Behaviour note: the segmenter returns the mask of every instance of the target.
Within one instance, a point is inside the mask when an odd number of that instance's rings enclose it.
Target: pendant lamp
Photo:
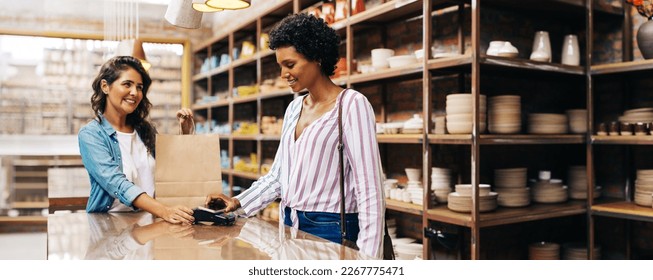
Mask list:
[[[147,71],[151,68],[151,64],[147,61],[144,50],[143,46],[143,42],[139,39],[125,39],[120,41],[117,47],[116,52],[116,56],[132,56],[139,59],[145,70]]]
[[[208,6],[221,9],[230,10],[235,10],[247,8],[251,5],[251,0],[209,0],[204,3]]]
[[[205,4],[206,0],[192,0],[192,8],[197,11],[202,12],[217,12],[222,11],[225,9],[214,8],[207,5]]]
[[[170,0],[164,18],[170,23],[176,26],[184,28],[193,29],[198,29],[201,25],[201,21],[203,13],[193,8],[194,0]]]

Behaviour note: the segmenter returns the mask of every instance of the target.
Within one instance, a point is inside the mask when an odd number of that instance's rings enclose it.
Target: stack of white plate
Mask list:
[[[529,260],[560,260],[560,245],[556,243],[548,242],[537,242],[529,245]]]
[[[407,186],[405,190],[407,192],[410,194],[410,201],[414,204],[423,205],[423,202],[424,190],[422,186],[422,182],[420,181],[408,181]]]
[[[433,192],[435,199],[437,203],[447,203],[448,194],[452,191],[451,187],[452,183],[451,176],[451,169],[434,167],[433,166],[431,176],[431,189]]]
[[[467,213],[471,212],[472,202],[472,188],[471,184],[457,184],[455,187],[456,192],[449,193],[448,198],[448,208],[453,211]],[[479,212],[487,212],[496,209],[498,194],[490,191],[490,184],[479,184]]]
[[[563,260],[588,260],[588,251],[587,247],[585,243],[566,243],[562,245],[563,249]],[[601,246],[596,245],[594,249],[595,257],[594,259],[601,259]]]
[[[434,129],[434,133],[437,134],[446,134],[446,116],[436,116],[434,120],[434,125],[435,125]]]
[[[422,255],[423,251],[423,245],[418,243],[401,243],[394,246],[396,258],[398,260],[416,260],[423,259]]]
[[[566,111],[567,116],[569,121],[569,130],[571,133],[578,134],[587,133],[587,109],[572,109]]]
[[[488,120],[488,128],[490,133],[501,134],[513,134],[521,132],[521,97],[517,95],[504,95],[500,96],[489,97]]]
[[[467,134],[472,132],[472,122],[473,118],[472,109],[472,95],[468,93],[463,93],[459,94],[449,94],[446,98],[446,129],[451,134]],[[480,95],[479,106],[479,128],[480,132],[484,132],[486,128],[486,95]]]
[[[653,204],[653,169],[641,169],[637,171],[635,185],[635,194],[634,201],[636,205],[651,207]]]
[[[647,107],[645,108],[641,108],[628,110],[624,111],[624,115],[619,117],[618,120],[621,122],[633,123],[642,122],[644,123],[653,122],[653,108]]]
[[[532,192],[532,197],[533,201],[540,203],[559,203],[567,201],[568,197],[567,186],[563,186],[562,181],[558,179],[552,179],[550,180],[542,180],[535,182],[531,188]]]
[[[587,181],[586,166],[570,166],[568,170],[568,177],[569,197],[572,199],[587,199]],[[593,193],[594,198],[600,197],[601,193],[601,187],[597,186]]]
[[[498,205],[506,207],[519,207],[528,206],[530,203],[530,188],[527,188],[527,168],[510,168],[508,169],[495,169],[494,174],[494,182],[495,192],[499,193],[498,201]]]
[[[567,116],[563,114],[549,114],[540,113],[536,114],[529,114],[528,121],[528,132],[531,134],[563,134],[567,133],[568,129],[568,125]]]

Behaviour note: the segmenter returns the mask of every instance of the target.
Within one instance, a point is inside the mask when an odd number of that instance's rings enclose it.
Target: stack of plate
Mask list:
[[[587,109],[572,109],[566,111],[567,116],[569,121],[569,129],[571,133],[578,134],[587,133]]]
[[[402,133],[407,134],[421,134],[423,130],[423,119],[422,119],[420,114],[414,114],[413,117],[405,122],[402,129]]]
[[[587,187],[588,183],[587,181],[586,166],[570,166],[568,170],[568,175],[569,197],[572,199],[587,199]],[[593,193],[594,198],[600,197],[601,193],[601,187],[597,186]]]
[[[446,116],[436,116],[434,120],[434,125],[435,125],[434,129],[434,133],[437,134],[441,135],[442,134],[446,134]]]
[[[433,166],[431,176],[431,189],[433,192],[435,199],[437,203],[447,203],[448,194],[452,191],[451,186],[452,181],[451,178],[451,169],[434,167]]]
[[[634,201],[636,205],[651,207],[653,204],[653,170],[651,169],[646,170],[642,169],[637,170],[635,185],[635,194]]]
[[[423,202],[424,190],[422,186],[422,182],[420,181],[408,181],[405,191],[409,193],[410,197],[410,201],[414,204],[423,205]]]
[[[528,121],[528,132],[531,134],[563,134],[567,133],[568,125],[567,116],[563,114],[529,114]]]
[[[516,95],[504,95],[500,96],[489,97],[488,120],[489,125],[488,128],[490,133],[501,134],[513,134],[521,132],[521,105],[520,96]]]
[[[548,242],[536,242],[538,243],[533,243],[529,245],[529,260],[560,260],[560,245],[556,243]]]
[[[448,208],[453,211],[467,213],[471,212],[472,202],[472,188],[471,184],[459,184],[455,186],[456,192],[449,193],[448,198]],[[498,194],[490,191],[490,184],[479,184],[479,212],[487,212],[496,209]]]
[[[472,95],[468,93],[464,93],[460,94],[449,94],[446,98],[446,129],[451,134],[467,134],[472,132],[472,122],[473,118],[472,109]],[[478,111],[480,113],[479,118],[479,126],[480,132],[484,132],[486,128],[486,95],[480,95],[479,105],[480,107]]]
[[[494,173],[495,187],[495,191],[499,194],[498,201],[498,205],[506,207],[522,207],[530,204],[530,188],[527,188],[527,168],[511,168],[507,169],[496,169]]]
[[[563,186],[562,181],[558,179],[552,179],[550,180],[541,180],[536,182],[531,189],[532,191],[532,197],[533,201],[540,203],[559,203],[567,201],[568,197],[567,186]]]
[[[653,122],[653,108],[647,107],[645,108],[641,108],[628,110],[624,111],[624,115],[619,117],[618,119],[620,122],[633,123],[641,122],[644,123],[648,123]]]
[[[423,251],[423,245],[418,243],[401,243],[394,246],[397,261],[398,260],[416,260],[423,259],[422,255]]]
[[[563,249],[563,260],[588,260],[588,250],[586,244],[582,243],[566,243],[562,245]],[[595,255],[595,259],[601,259],[601,247],[597,245],[594,250]]]

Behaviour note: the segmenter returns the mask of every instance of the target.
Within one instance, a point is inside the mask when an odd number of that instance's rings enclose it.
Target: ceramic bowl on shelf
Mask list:
[[[377,48],[379,49],[373,49],[371,52],[372,63],[372,67],[376,70],[388,68],[389,66],[388,62],[388,58],[393,56],[395,52],[391,49],[381,48]]]

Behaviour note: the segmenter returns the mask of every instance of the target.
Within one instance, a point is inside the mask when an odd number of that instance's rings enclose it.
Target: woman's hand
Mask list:
[[[194,128],[194,122],[193,120],[194,116],[192,110],[191,110],[187,108],[182,108],[176,112],[176,116],[178,120],[182,130],[182,134],[190,134],[191,132]]]
[[[208,195],[205,201],[205,206],[209,209],[211,204],[215,204],[216,200],[220,200],[223,201],[226,206],[225,208],[225,212],[231,212],[236,210],[241,207],[240,202],[235,198],[231,198],[223,194],[219,193],[214,193]]]
[[[192,224],[194,221],[194,217],[192,216],[193,212],[190,208],[180,205],[170,207],[165,207],[164,213],[161,216],[161,218],[170,223],[175,224]]]

